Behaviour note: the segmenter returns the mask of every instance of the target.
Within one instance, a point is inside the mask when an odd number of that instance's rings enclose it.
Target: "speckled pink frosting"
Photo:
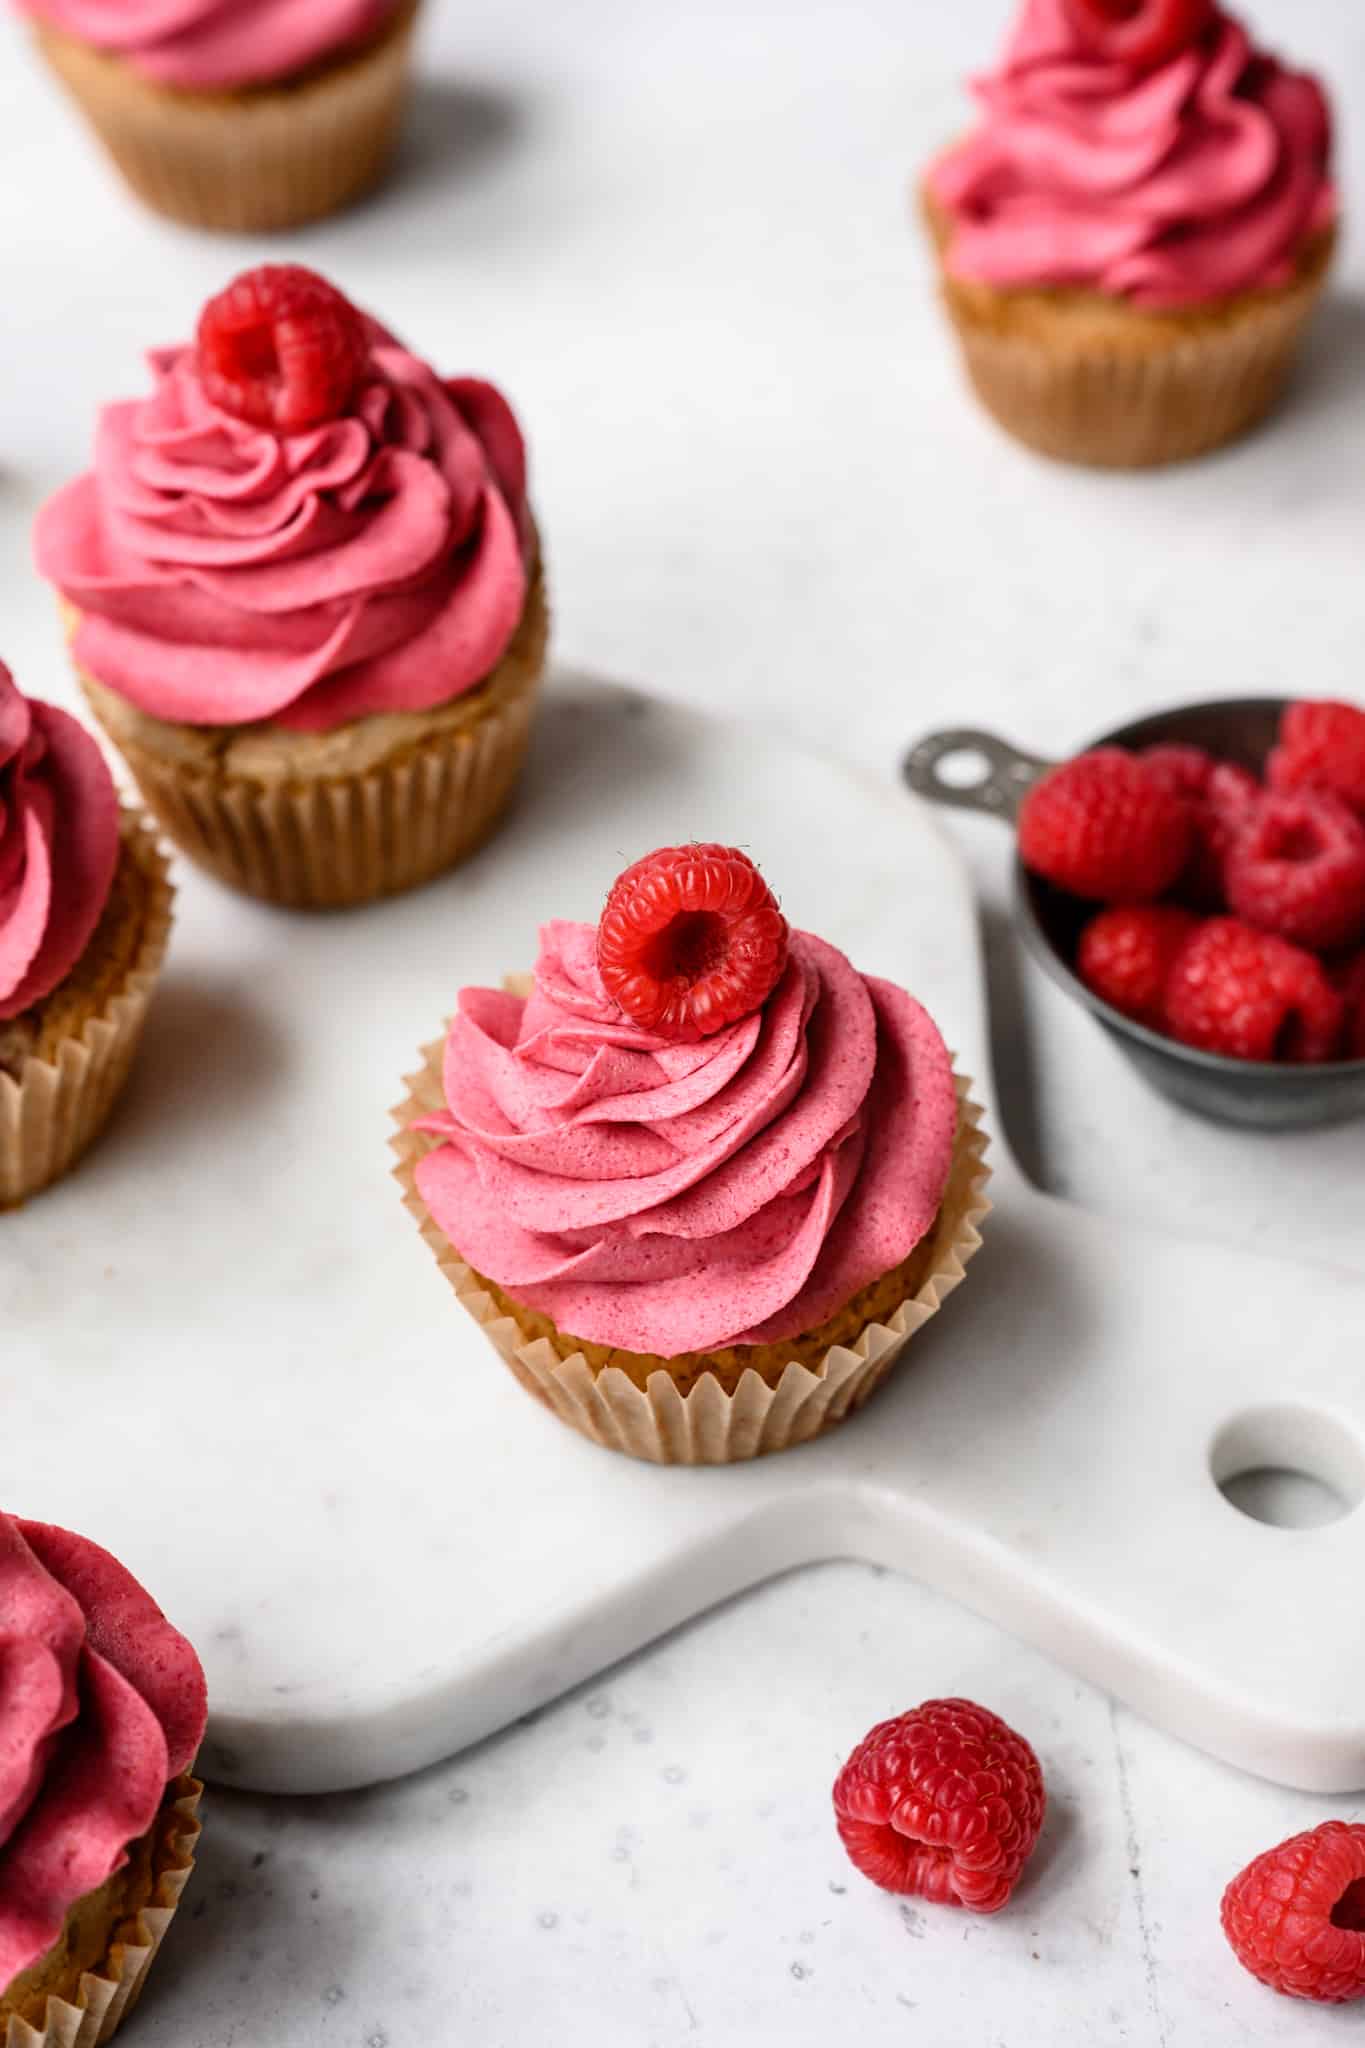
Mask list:
[[[7,669],[0,663],[0,1022],[13,1018],[50,994],[74,967],[88,945],[109,898],[120,850],[119,808],[112,776],[93,738],[63,710],[22,696]]]
[[[1337,201],[1330,174],[1330,112],[1320,85],[1255,49],[1243,25],[1219,9],[1195,44],[1149,70],[1094,54],[1078,31],[1067,0],[1028,0],[998,70],[974,82],[986,118],[977,132],[941,157],[928,174],[931,194],[953,223],[947,264],[954,275],[1000,287],[1083,286],[1154,309],[1191,305],[1288,282],[1307,239],[1334,221]]]
[[[834,947],[795,931],[784,975],[762,1009],[699,1043],[677,1044],[637,1027],[604,992],[597,972],[595,927],[557,921],[544,927],[530,998],[485,988],[462,991],[444,1052],[445,1110],[419,1126],[444,1140],[418,1163],[417,1184],[432,1217],[466,1262],[571,1336],[664,1357],[736,1344],[766,1344],[816,1328],[859,1290],[903,1262],[935,1220],[950,1170],[957,1116],[951,1064],[939,1032],[923,1008],[895,985],[859,974]]]
[[[128,1845],[151,1829],[171,1781],[191,1765],[204,1733],[206,1688],[197,1656],[130,1574],[100,1547],[60,1529],[0,1515],[0,1992],[45,1954],[58,1938],[69,1910],[126,1864]]]
[[[398,0],[16,0],[22,11],[72,36],[119,57],[156,83],[189,90],[229,90],[288,78],[376,32],[394,11]]]
[[[364,715],[427,710],[471,690],[494,670],[515,633],[527,595],[530,536],[524,443],[508,404],[491,385],[471,378],[445,380],[376,327],[367,376],[345,418],[282,438],[216,408],[203,391],[192,347],[161,350],[150,358],[157,389],[148,399],[110,404],[100,415],[93,468],[43,507],[35,529],[36,566],[82,614],[74,652],[81,668],[147,714],[195,726],[267,722],[301,732],[325,731]]]

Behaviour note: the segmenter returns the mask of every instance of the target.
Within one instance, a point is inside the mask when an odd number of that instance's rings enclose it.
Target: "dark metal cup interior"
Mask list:
[[[1365,1060],[1305,1066],[1237,1061],[1186,1047],[1126,1018],[1091,993],[1073,970],[1079,937],[1094,910],[1028,872],[1016,858],[1015,888],[1019,927],[1031,953],[1054,982],[1092,1014],[1151,1083],[1165,1095],[1200,1115],[1254,1129],[1273,1130],[1339,1123],[1365,1113]],[[913,789],[935,801],[983,811],[1012,820],[1027,789],[1045,764],[978,733],[943,733],[923,743],[907,758],[906,775]],[[1193,744],[1259,772],[1274,743],[1285,699],[1211,701],[1151,715],[1090,740],[1089,746],[1116,745],[1135,751],[1157,743]],[[982,754],[988,773],[975,783],[948,782],[940,770],[953,752]]]

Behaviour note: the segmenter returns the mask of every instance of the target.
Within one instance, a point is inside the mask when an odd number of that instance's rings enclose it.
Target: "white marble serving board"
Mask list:
[[[525,797],[506,834],[465,870],[421,895],[348,916],[293,916],[239,900],[183,868],[179,926],[132,1096],[101,1147],[68,1183],[0,1223],[0,1405],[6,1506],[80,1527],[128,1560],[202,1650],[214,1705],[204,1767],[218,1781],[269,1790],[322,1791],[393,1777],[474,1742],[712,1603],[792,1566],[839,1556],[870,1558],[932,1581],[1206,1749],[1264,1775],[1318,1790],[1365,1785],[1365,1644],[1339,1645],[1333,1620],[1362,1563],[1361,1517],[1292,1533],[1247,1520],[1220,1495],[1212,1470],[1283,1464],[1314,1473],[1352,1503],[1365,1493],[1364,1285],[1357,1279],[1143,1234],[1034,1194],[995,1143],[997,1209],[970,1277],[867,1413],[817,1446],[748,1467],[699,1473],[646,1468],[581,1442],[520,1392],[450,1295],[389,1178],[387,1111],[460,986],[528,965],[540,916],[593,914],[616,871],[652,844],[692,837],[739,841],[754,850],[794,918],[925,998],[990,1104],[974,911],[958,857],[928,814],[897,794],[774,739],[594,685],[554,690]]]

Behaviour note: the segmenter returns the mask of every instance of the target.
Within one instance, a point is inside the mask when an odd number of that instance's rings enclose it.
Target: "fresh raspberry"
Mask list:
[[[1323,1062],[1335,1057],[1345,1011],[1342,996],[1333,988],[1321,963],[1311,954],[1226,916],[1206,921],[1188,941],[1172,968],[1166,991],[1166,1027],[1180,1041],[1211,1053],[1250,1061]]]
[[[881,1888],[988,1915],[1005,1906],[1038,1837],[1047,1800],[1040,1765],[1031,1747],[992,1712],[964,1700],[934,1700],[874,1728],[855,1750],[836,1778],[833,1795],[838,1831],[854,1866]]]
[[[1194,848],[1177,888],[1181,898],[1197,908],[1216,913],[1227,908],[1226,868],[1233,846],[1263,794],[1260,784],[1247,770],[1230,763],[1216,763],[1210,775],[1204,796],[1192,805]]]
[[[603,985],[625,1013],[644,1027],[676,1040],[693,1040],[711,1035],[760,1007],[780,979],[787,959],[788,929],[774,896],[755,865],[739,850],[715,844],[695,844],[656,851],[623,872],[611,889],[598,926],[597,961]]]
[[[1084,930],[1077,955],[1078,971],[1087,988],[1124,1015],[1158,1030],[1165,1027],[1165,990],[1175,959],[1200,922],[1193,912],[1166,905],[1119,907],[1101,912]]]
[[[1285,713],[1281,723],[1278,746],[1271,754],[1266,768],[1270,785],[1277,790],[1313,790],[1335,795],[1357,813],[1365,816],[1365,710],[1344,701],[1295,702]]]
[[[1345,1022],[1341,1058],[1365,1060],[1365,950],[1338,963],[1331,971],[1331,979],[1343,998],[1345,1005]]]
[[[1214,15],[1211,0],[1067,0],[1068,9],[1079,33],[1097,56],[1144,68],[1152,68],[1179,54],[1201,35]]]
[[[1159,743],[1142,748],[1140,756],[1172,795],[1189,800],[1202,799],[1207,792],[1211,776],[1217,764],[1215,757],[1202,748],[1184,743]]]
[[[198,365],[201,384],[212,402],[233,416],[282,435],[299,432],[343,415],[369,357],[369,333],[363,317],[328,281],[300,265],[267,265],[244,273],[204,307],[198,327]]]
[[[1253,1860],[1228,1886],[1222,1899],[1221,1920],[1227,1938],[1242,1965],[1264,1984],[1288,1996],[1324,2003],[1344,2003],[1365,1996],[1365,1825],[1332,1820],[1289,1839]]]
[[[1266,795],[1235,840],[1225,868],[1229,908],[1247,922],[1310,949],[1329,950],[1352,945],[1365,931],[1365,824],[1334,797],[1304,792]]]
[[[1171,795],[1156,772],[1140,758],[1117,748],[1103,748],[1081,755],[1048,772],[1026,797],[1019,818],[1019,849],[1026,867],[1081,898],[1102,903],[1136,903],[1156,899],[1174,882],[1184,866],[1192,842],[1189,805]]]
[[[1207,751],[1192,745],[1173,743],[1145,747],[1141,756],[1171,794],[1188,802],[1193,828],[1193,849],[1175,888],[1180,900],[1202,910],[1219,911],[1226,907],[1224,869],[1233,841],[1246,813],[1262,794],[1259,783],[1249,771],[1235,764],[1220,761]]]

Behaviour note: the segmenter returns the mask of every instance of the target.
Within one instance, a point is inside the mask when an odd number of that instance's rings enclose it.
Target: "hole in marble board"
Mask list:
[[[1327,1526],[1347,1517],[1365,1500],[1365,1447],[1348,1425],[1332,1415],[1287,1405],[1250,1410],[1226,1423],[1216,1436],[1209,1456],[1212,1478],[1229,1504],[1252,1520],[1287,1530],[1303,1530]]]
[[[970,747],[961,747],[941,756],[935,765],[936,778],[944,785],[955,790],[970,790],[984,786],[989,780],[992,772],[991,763],[980,750]]]

